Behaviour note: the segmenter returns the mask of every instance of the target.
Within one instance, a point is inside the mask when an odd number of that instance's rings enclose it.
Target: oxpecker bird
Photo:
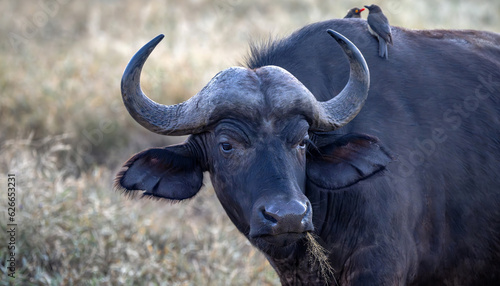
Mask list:
[[[349,9],[347,15],[343,18],[361,18],[361,12],[365,10],[364,8],[360,9],[356,7],[351,9]]]
[[[373,4],[369,6],[364,6],[369,10],[369,14],[367,18],[369,32],[376,37],[379,43],[379,55],[380,57],[388,59],[388,55],[387,44],[393,44],[392,40],[391,29],[388,20],[384,14],[379,6]]]

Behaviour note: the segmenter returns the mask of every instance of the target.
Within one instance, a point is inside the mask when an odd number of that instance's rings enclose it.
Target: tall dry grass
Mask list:
[[[47,138],[45,144],[51,144],[43,155],[35,152],[32,140],[6,141],[0,154],[2,169],[6,168],[17,176],[16,217],[18,228],[16,243],[18,267],[15,280],[6,276],[8,269],[4,263],[8,255],[5,247],[0,248],[3,275],[1,284],[25,285],[32,283],[38,285],[244,285],[253,284],[270,285],[276,282],[275,275],[260,255],[238,234],[236,229],[227,220],[221,207],[214,198],[213,191],[205,190],[185,207],[181,204],[171,205],[151,200],[127,200],[111,190],[111,182],[114,174],[107,167],[95,166],[78,178],[66,176],[64,169],[59,169],[52,164],[59,152],[66,152],[72,148],[62,143],[59,138]],[[2,221],[0,238],[2,243],[8,241],[5,222]],[[6,180],[2,177],[1,184],[6,187]],[[6,204],[2,201],[2,208],[6,210]]]
[[[280,1],[206,0],[148,2],[107,0],[97,1],[43,0],[31,2],[9,0],[0,2],[0,37],[0,170],[1,206],[0,257],[1,285],[78,285],[85,284],[108,285],[257,285],[278,284],[278,279],[266,261],[231,225],[209,187],[189,202],[172,205],[150,200],[130,200],[111,190],[113,174],[130,155],[147,147],[168,145],[183,139],[158,136],[144,130],[130,118],[121,101],[119,83],[125,65],[136,50],[157,34],[163,33],[167,36],[148,61],[143,78],[143,87],[154,100],[168,104],[182,101],[199,91],[208,80],[220,70],[243,61],[250,40],[285,35],[306,24],[326,19],[342,17],[348,8],[372,3],[305,0]],[[412,28],[472,28],[500,32],[500,1],[493,0],[461,1],[393,1],[376,1],[383,8],[392,24]],[[6,173],[15,173],[17,180],[16,220],[19,224],[16,240],[17,273],[15,279],[8,279],[6,264]]]

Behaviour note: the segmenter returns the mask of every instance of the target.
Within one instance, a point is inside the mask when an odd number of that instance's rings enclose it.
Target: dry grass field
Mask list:
[[[155,135],[145,130],[133,121],[122,104],[119,89],[121,75],[129,59],[143,44],[162,32],[167,36],[148,61],[143,77],[143,87],[154,100],[167,104],[177,103],[195,94],[220,70],[242,62],[248,50],[248,41],[266,39],[270,36],[284,36],[309,23],[343,16],[348,8],[369,4],[357,1],[282,0],[278,1],[206,0],[172,1],[93,0],[85,1],[57,0],[24,1],[6,0],[0,2],[0,92],[0,265],[1,285],[279,285],[279,280],[263,256],[251,246],[230,222],[215,197],[208,180],[199,195],[190,201],[174,204],[151,200],[128,199],[112,189],[113,177],[123,162],[132,154],[148,147],[169,145],[184,139]],[[468,28],[500,32],[500,0],[411,1],[378,1],[393,25],[416,29],[449,28],[462,29]],[[15,278],[9,277],[9,243],[8,174],[15,174],[15,253],[16,265]]]

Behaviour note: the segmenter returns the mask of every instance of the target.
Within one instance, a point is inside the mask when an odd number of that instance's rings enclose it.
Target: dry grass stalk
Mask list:
[[[327,255],[328,251],[321,246],[315,238],[313,233],[308,232],[306,236],[308,243],[307,242],[308,249],[307,253],[308,253],[309,262],[313,267],[317,266],[319,270],[321,277],[328,283],[333,279],[335,279],[334,274],[335,272],[331,265],[330,266],[329,260]]]

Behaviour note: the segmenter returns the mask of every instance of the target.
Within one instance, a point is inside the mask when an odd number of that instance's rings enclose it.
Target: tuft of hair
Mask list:
[[[321,246],[316,239],[314,234],[309,232],[306,234],[307,242],[307,253],[310,265],[317,265],[321,276],[326,283],[328,285],[332,279],[334,280],[336,285],[339,285],[335,279],[334,274],[335,272],[331,265],[330,266],[329,260],[327,255],[328,251]]]

